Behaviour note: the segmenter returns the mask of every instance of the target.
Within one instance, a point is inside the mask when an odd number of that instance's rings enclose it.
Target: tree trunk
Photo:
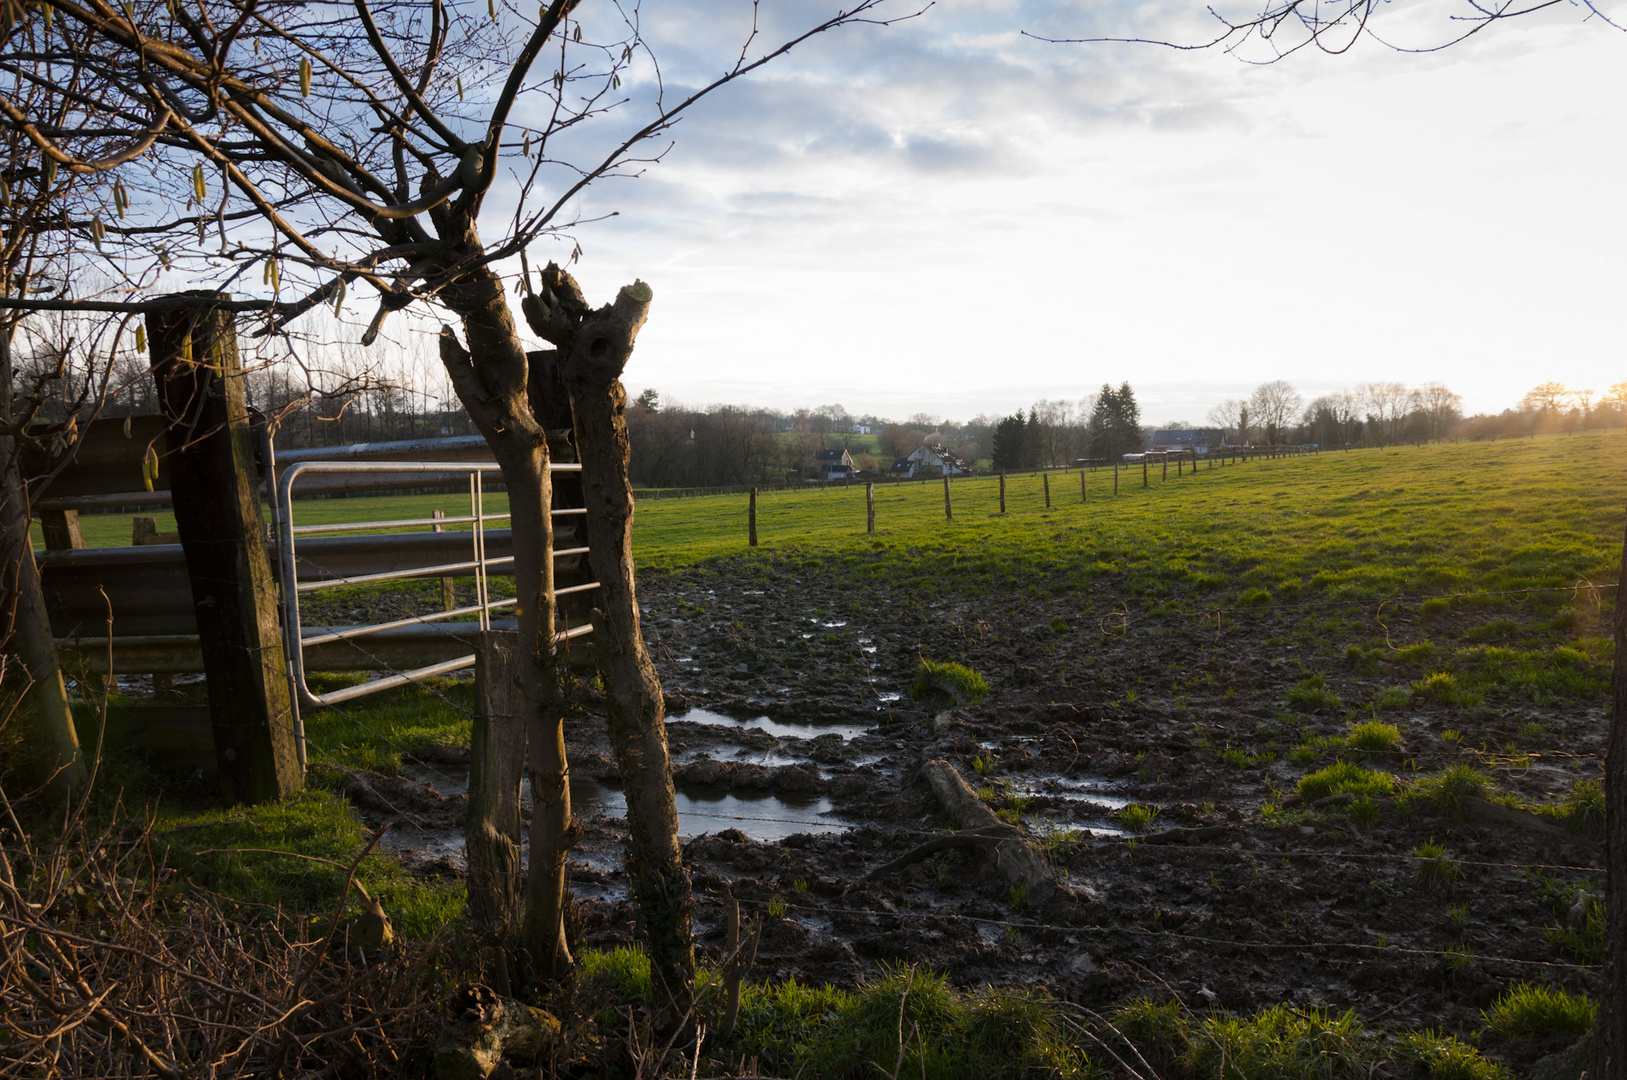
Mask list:
[[[630,446],[625,414],[626,394],[620,379],[653,295],[642,281],[621,289],[614,304],[590,312],[573,279],[552,264],[543,272],[544,294],[525,298],[524,311],[534,331],[559,347],[559,364],[570,397],[580,452],[590,558],[600,585],[593,619],[595,656],[605,688],[610,737],[623,781],[631,839],[627,873],[648,934],[652,973],[669,1020],[684,1016],[692,997],[694,981],[691,884],[683,863],[665,730],[662,689],[641,635],[632,551],[633,498],[628,469]]]
[[[1627,600],[1621,596],[1622,585],[1627,584],[1627,538],[1625,538],[1614,616],[1614,654],[1611,721],[1605,764],[1606,811],[1605,816],[1606,903],[1607,948],[1604,991],[1598,1020],[1603,1029],[1604,1077],[1617,1078],[1627,1072],[1627,980]]]
[[[528,390],[528,363],[499,278],[488,267],[478,265],[441,293],[443,301],[461,316],[468,342],[466,351],[449,328],[442,328],[441,357],[460,399],[492,449],[508,489],[512,531],[517,540],[534,536],[536,543],[517,542],[513,553],[519,645],[523,658],[517,671],[527,712],[527,752],[533,803],[525,915],[520,942],[531,972],[545,978],[563,977],[572,963],[563,928],[565,862],[570,840],[571,813],[563,728],[563,701],[554,620],[551,485],[546,434]],[[469,250],[479,252],[477,237]]]
[[[32,549],[28,493],[21,476],[18,440],[10,434],[0,434],[0,654],[9,670],[14,662],[22,669],[0,671],[7,683],[14,679],[25,685],[32,722],[30,732],[37,778],[64,794],[83,787],[88,776],[69,704]],[[0,327],[0,422],[12,423],[12,387],[11,338],[14,326]]]
[[[22,670],[3,672],[7,680],[25,684],[31,720],[30,731],[34,751],[31,771],[62,793],[83,788],[87,774],[58,659],[29,534],[30,519],[26,492],[19,473],[13,438],[0,436],[0,453],[4,460],[3,486],[0,490],[0,603],[0,647]]]

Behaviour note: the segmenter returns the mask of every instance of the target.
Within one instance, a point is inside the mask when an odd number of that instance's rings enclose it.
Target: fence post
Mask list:
[[[1043,474],[1043,481],[1045,504],[1047,509],[1051,508],[1051,500],[1049,486],[1049,473]]]
[[[866,482],[867,533],[872,535],[875,531],[875,482]]]
[[[1182,477],[1184,474],[1184,458],[1177,458],[1178,478]]]
[[[45,544],[48,549],[81,549],[85,547],[77,510],[42,511],[38,516],[41,523]]]
[[[482,631],[476,640],[476,679],[477,709],[472,719],[468,800],[465,821],[465,839],[468,868],[468,904],[471,921],[497,944],[487,956],[489,970],[506,977],[513,945],[521,924],[520,880],[521,870],[521,783],[525,754],[526,710],[518,682],[518,634],[510,632]]]
[[[1087,475],[1087,469],[1082,468],[1080,473],[1081,479],[1081,488],[1082,502],[1088,502]]]
[[[748,524],[748,534],[749,546],[753,547],[758,546],[757,511],[758,503],[758,489],[754,487],[750,490],[749,501]]]
[[[226,803],[274,801],[302,786],[301,757],[294,732],[297,719],[288,681],[273,579],[265,547],[254,451],[231,313],[208,307],[209,294],[193,294],[201,300],[153,311],[146,319],[160,408],[168,423],[165,442],[174,513],[190,580],[205,668],[221,794]]]
[[[943,478],[943,490],[945,515],[947,520],[952,520],[952,510],[950,490],[950,477],[946,474]]]
[[[452,611],[455,606],[455,600],[454,579],[449,576],[443,576],[440,581],[442,603],[444,611]],[[444,519],[446,513],[441,509],[434,509],[431,516],[436,519]],[[438,523],[432,526],[434,533],[445,533],[445,525]]]
[[[1113,464],[1113,493],[1116,497],[1119,493],[1119,461],[1115,460]]]
[[[1144,488],[1150,487],[1148,465],[1143,455],[1142,461],[1143,469],[1143,484]]]
[[[1167,468],[1168,460],[1166,455],[1162,462],[1161,482],[1167,482]]]
[[[1006,514],[1006,474],[1002,471],[999,475],[999,491],[1000,513],[1002,515]]]

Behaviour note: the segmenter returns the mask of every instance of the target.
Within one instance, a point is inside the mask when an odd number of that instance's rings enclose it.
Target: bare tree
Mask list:
[[[1228,399],[1210,410],[1207,416],[1208,422],[1222,429],[1223,434],[1229,433],[1234,434],[1239,444],[1247,445],[1253,419],[1253,412],[1249,402],[1237,399]]]
[[[1417,388],[1418,407],[1427,418],[1429,437],[1436,439],[1446,438],[1462,415],[1461,411],[1462,397],[1438,381],[1431,381]]]
[[[390,314],[416,304],[437,306],[458,325],[441,332],[441,357],[450,381],[502,467],[515,534],[539,539],[514,551],[523,692],[536,711],[530,738],[533,794],[553,827],[533,827],[533,868],[557,866],[571,831],[553,602],[549,430],[615,423],[583,412],[620,410],[619,381],[600,379],[601,397],[567,401],[551,357],[527,351],[497,265],[571,222],[575,196],[588,184],[661,155],[641,149],[697,102],[822,32],[875,19],[880,0],[862,0],[774,46],[757,49],[755,27],[722,76],[675,101],[656,83],[646,115],[616,128],[587,161],[555,157],[562,132],[579,132],[628,99],[619,89],[648,48],[633,9],[547,0],[535,16],[421,0],[325,4],[296,2],[55,0],[21,8],[28,48],[4,57],[0,68],[39,97],[0,94],[0,129],[22,138],[51,169],[88,177],[92,211],[69,223],[84,250],[106,247],[116,298],[9,296],[9,308],[98,307],[130,312],[153,310],[152,292],[166,270],[244,290],[259,273],[272,299],[213,304],[265,313],[263,332],[278,332],[322,304],[342,305],[351,285],[370,290],[378,305],[362,342],[376,340]],[[657,979],[680,1014],[694,983],[687,875],[670,859],[676,822],[656,688],[606,661],[605,679],[620,679],[617,700],[642,699],[614,728],[640,747],[625,768],[633,842],[628,867],[637,897],[662,909],[645,913],[658,959]],[[535,330],[558,345],[561,363],[580,341],[607,341],[624,362],[651,298],[648,288],[625,289],[606,315],[590,311],[567,273],[551,265],[536,288]],[[555,974],[566,961],[557,887],[549,897],[532,890],[524,945],[534,972]],[[607,635],[638,634],[630,564],[595,567],[626,587],[604,589],[605,603],[630,606],[598,621]],[[494,241],[481,235],[482,213],[506,164],[514,181],[505,227]],[[588,535],[620,533],[619,507],[589,502]],[[632,639],[600,643],[605,656],[636,650]],[[631,559],[612,544],[603,557]]]
[[[1520,403],[1520,408],[1525,411],[1536,413],[1543,416],[1563,411],[1573,394],[1563,383],[1549,381],[1538,384],[1526,393]]]
[[[1253,391],[1249,400],[1249,410],[1252,421],[1263,428],[1268,442],[1274,444],[1286,431],[1301,410],[1302,399],[1292,385],[1283,380],[1273,380],[1262,384]]]

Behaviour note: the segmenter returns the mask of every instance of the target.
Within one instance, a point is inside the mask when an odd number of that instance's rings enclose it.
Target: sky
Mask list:
[[[810,42],[698,106],[678,125],[671,149],[637,178],[600,181],[581,198],[581,215],[618,214],[572,231],[583,252],[575,270],[594,303],[640,277],[657,298],[624,381],[691,405],[726,402],[786,408],[840,402],[856,413],[970,418],[1130,381],[1148,421],[1201,420],[1213,405],[1280,377],[1311,397],[1368,380],[1442,381],[1462,395],[1466,412],[1499,411],[1548,379],[1601,392],[1627,378],[1620,295],[1627,280],[1627,35],[1571,4],[1501,24],[1436,54],[1402,53],[1366,39],[1341,56],[1305,50],[1270,66],[1249,64],[1220,50],[1178,51],[1153,45],[1048,43],[1028,36],[1131,34],[1185,43],[1205,40],[1214,25],[1196,0],[1138,4],[944,0],[892,26],[849,26]],[[650,3],[642,14],[669,93],[722,70],[739,50],[752,9],[732,0]],[[1457,0],[1396,1],[1373,24],[1392,45],[1435,46],[1462,31]],[[762,40],[829,14],[825,4],[766,3]],[[641,55],[627,79],[635,110],[654,72]]]

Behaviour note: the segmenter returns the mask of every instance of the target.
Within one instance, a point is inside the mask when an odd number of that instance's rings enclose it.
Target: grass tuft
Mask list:
[[[1438,891],[1448,888],[1462,877],[1462,867],[1454,860],[1450,858],[1447,849],[1431,839],[1413,848],[1411,853],[1417,860],[1413,872],[1425,890]]]
[[[1392,752],[1399,749],[1401,745],[1401,734],[1397,725],[1374,720],[1352,725],[1347,744],[1356,749],[1370,753]]]
[[[972,669],[955,662],[936,662],[923,658],[910,689],[911,697],[917,700],[948,699],[959,705],[976,705],[986,698],[989,688],[984,678]]]
[[[1462,815],[1462,801],[1467,795],[1486,799],[1491,789],[1490,776],[1470,765],[1460,763],[1450,766],[1438,775],[1421,779],[1414,785],[1409,795],[1432,804],[1437,811],[1459,819]]]
[[[1288,691],[1287,700],[1291,708],[1304,713],[1321,713],[1334,712],[1340,708],[1341,702],[1337,694],[1327,688],[1324,679],[1321,675],[1313,675],[1303,680]]]
[[[1150,804],[1137,804],[1133,803],[1120,808],[1115,815],[1125,827],[1136,833],[1145,831],[1160,812],[1160,808]]]
[[[1348,793],[1358,796],[1385,796],[1391,794],[1396,786],[1393,774],[1369,769],[1356,763],[1340,760],[1323,769],[1306,775],[1298,783],[1296,790],[1306,801],[1314,801],[1331,795]]]
[[[1556,1034],[1581,1035],[1592,1026],[1598,1011],[1598,1005],[1584,994],[1573,995],[1563,989],[1523,982],[1508,988],[1483,1014],[1487,1028],[1511,1041],[1533,1040]]]
[[[1408,1033],[1402,1037],[1402,1050],[1432,1080],[1509,1080],[1509,1073],[1502,1065],[1486,1060],[1477,1048],[1463,1042],[1455,1036],[1432,1030]]]

